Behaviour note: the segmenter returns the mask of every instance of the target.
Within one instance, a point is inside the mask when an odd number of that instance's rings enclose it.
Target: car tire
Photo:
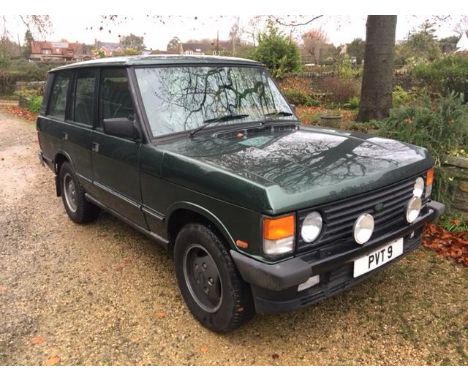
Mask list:
[[[76,176],[70,163],[66,162],[61,165],[59,173],[60,189],[63,203],[66,211],[70,219],[76,223],[81,224],[87,223],[93,221],[98,217],[100,210],[97,206],[87,201],[85,197],[85,193]]]
[[[255,310],[249,285],[244,282],[238,272],[226,246],[218,236],[204,224],[192,223],[183,227],[177,236],[174,248],[175,267],[177,280],[182,296],[192,314],[202,325],[215,332],[226,333],[234,330],[253,317]]]

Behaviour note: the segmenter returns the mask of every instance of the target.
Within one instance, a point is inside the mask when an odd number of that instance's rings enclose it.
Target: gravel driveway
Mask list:
[[[60,199],[55,197],[52,171],[40,166],[37,159],[37,137],[33,124],[16,118],[0,109],[0,364],[42,365],[173,364],[291,364],[467,364],[467,270],[426,251],[415,252],[354,289],[301,311],[275,316],[258,316],[246,326],[228,335],[217,335],[206,330],[193,319],[184,304],[177,289],[172,261],[164,250],[149,239],[107,214],[103,214],[96,222],[85,226],[76,225],[67,218]]]

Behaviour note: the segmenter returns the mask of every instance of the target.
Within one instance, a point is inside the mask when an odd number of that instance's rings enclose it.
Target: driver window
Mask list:
[[[134,112],[133,105],[129,88],[127,73],[125,69],[103,69],[101,73],[100,82],[100,95],[99,99],[100,121],[100,127],[104,119],[119,118],[128,118],[132,120],[134,119]]]

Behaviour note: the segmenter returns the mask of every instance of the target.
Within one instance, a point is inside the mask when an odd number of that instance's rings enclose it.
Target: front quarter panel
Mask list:
[[[227,202],[172,181],[162,173],[162,163],[166,154],[155,146],[143,145],[141,151],[141,186],[143,203],[145,211],[145,216],[151,231],[164,238],[169,238],[167,230],[169,220],[174,213],[181,209],[185,209],[198,213],[212,222],[220,231],[231,247],[238,249],[235,244],[236,240],[246,241],[249,245],[245,251],[250,255],[261,256],[261,245],[260,241],[261,233],[260,225],[261,213]]]

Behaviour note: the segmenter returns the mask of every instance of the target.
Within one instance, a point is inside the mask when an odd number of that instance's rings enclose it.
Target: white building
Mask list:
[[[463,33],[461,37],[456,46],[457,49],[456,50],[457,53],[468,53],[468,38],[467,33]]]

